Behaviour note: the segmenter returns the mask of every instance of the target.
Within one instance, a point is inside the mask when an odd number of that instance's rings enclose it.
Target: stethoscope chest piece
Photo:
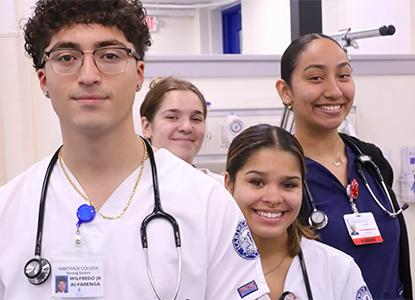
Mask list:
[[[48,260],[41,258],[34,257],[26,263],[24,270],[25,275],[28,279],[31,284],[37,285],[41,284],[47,280],[51,272],[51,266]]]
[[[328,223],[328,219],[327,215],[323,212],[319,210],[315,209],[310,215],[309,219],[309,223],[312,227],[316,229],[320,229],[324,228],[327,224]]]

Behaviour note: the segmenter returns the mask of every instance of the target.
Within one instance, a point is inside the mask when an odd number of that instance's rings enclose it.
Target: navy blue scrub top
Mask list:
[[[350,147],[346,145],[346,149],[348,161],[348,185],[353,178],[359,182],[359,194],[355,202],[360,213],[372,212],[384,242],[357,246],[353,242],[348,232],[343,216],[352,213],[350,202],[345,188],[335,176],[327,169],[312,159],[306,158],[307,172],[307,182],[311,193],[318,209],[328,215],[328,225],[317,232],[322,242],[340,250],[352,256],[361,269],[364,278],[374,299],[403,299],[403,291],[399,276],[399,247],[400,227],[397,219],[384,214],[370,194],[357,171],[356,156]],[[392,211],[389,201],[377,177],[373,177],[367,170],[372,166],[364,165],[362,169],[373,192],[387,210]]]

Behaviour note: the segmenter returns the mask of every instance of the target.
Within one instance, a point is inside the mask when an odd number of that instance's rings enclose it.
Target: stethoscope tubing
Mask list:
[[[150,264],[148,256],[148,248],[143,248],[146,264],[147,273],[154,292],[159,300],[162,300],[162,298],[158,291],[158,290],[151,272]],[[176,299],[178,294],[181,282],[182,266],[181,247],[177,247],[178,259],[179,263],[178,268],[178,278],[174,295],[172,299],[172,300]]]
[[[301,247],[300,250],[298,254],[299,259],[305,286],[307,294],[307,299],[312,300],[313,300],[313,295],[312,293],[310,284],[307,270],[305,261]],[[278,300],[289,300],[296,299],[295,293],[294,293],[290,291],[287,291],[282,294]]]
[[[49,184],[50,177],[54,166],[56,164],[61,146],[55,153],[52,158],[46,170],[44,180],[42,186],[40,201],[39,206],[38,221],[36,238],[34,258],[29,260],[24,267],[24,273],[27,278],[29,282],[35,285],[39,285],[45,282],[49,278],[51,271],[51,265],[49,261],[41,257],[41,253],[43,233],[44,218],[46,202],[46,197]]]
[[[355,149],[356,157],[357,171],[362,180],[364,184],[368,190],[371,196],[384,214],[388,215],[393,218],[400,214],[410,206],[406,203],[396,212],[394,205],[387,187],[383,177],[378,167],[375,163],[370,156],[364,154],[357,145],[348,138],[349,144],[351,147]],[[385,208],[376,196],[371,188],[363,171],[362,164],[366,164],[364,163],[369,163],[374,169],[379,181],[391,207],[392,212],[391,212]],[[321,229],[325,227],[328,219],[325,213],[317,209],[316,204],[314,200],[311,192],[308,187],[306,181],[304,185],[306,193],[307,193],[309,202],[312,207],[312,212],[309,219],[310,225],[317,229]],[[316,226],[310,221],[312,215],[317,212],[324,215],[326,222],[320,226]]]
[[[178,254],[178,278],[173,300],[177,298],[178,292],[180,287],[182,270],[181,241],[179,227],[178,223],[173,216],[167,213],[162,209],[160,197],[158,175],[153,151],[149,142],[144,138],[139,136],[145,142],[151,165],[154,197],[154,208],[153,212],[146,216],[141,225],[140,229],[142,244],[146,262],[147,272],[153,289],[159,300],[162,300],[154,281],[152,274],[148,257],[147,225],[154,219],[159,218],[163,218],[170,222],[173,228],[175,242]],[[39,208],[37,231],[35,249],[35,257],[29,260],[24,269],[24,272],[30,283],[37,285],[44,283],[49,277],[51,270],[50,263],[45,259],[41,257],[44,219],[46,203],[47,193],[50,179],[53,168],[57,162],[61,145],[54,154],[46,170],[44,180],[42,186]]]
[[[47,168],[42,187],[41,198],[40,196],[39,213],[38,218],[37,233],[35,249],[35,256],[40,258],[41,253],[41,249],[43,234],[43,230],[44,218],[46,203],[46,197],[50,179],[53,168],[56,163],[58,159],[59,152],[62,146],[60,146],[53,156]]]
[[[179,226],[177,222],[174,217],[164,211],[161,205],[159,187],[158,177],[156,165],[152,148],[149,142],[145,139],[142,139],[145,141],[152,169],[153,186],[154,202],[154,208],[152,213],[145,217],[142,223],[140,231],[142,243],[143,251],[145,257],[146,265],[148,276],[154,292],[159,300],[163,300],[158,290],[151,272],[150,264],[148,256],[148,250],[147,227],[150,222],[155,219],[160,218],[165,219],[172,224],[173,230],[178,257],[178,277],[175,292],[172,300],[176,299],[178,294],[181,282],[182,268],[181,245],[181,240],[180,235]]]
[[[313,300],[313,294],[312,296],[311,286],[309,280],[305,262],[301,248],[298,254],[300,262],[304,280],[308,298],[309,300]]]
[[[361,150],[356,146],[358,145],[352,144],[359,153],[357,157],[358,162],[357,163],[357,170],[361,178],[372,197],[383,212],[393,218],[404,211],[408,206],[408,204],[403,205],[401,209],[397,213],[394,206],[394,205],[387,187],[381,172],[379,168],[375,163],[370,156],[363,154]],[[362,164],[366,163],[369,163],[375,171],[378,177],[380,183],[386,195],[391,207],[392,213],[384,207],[378,199],[372,190],[363,171]]]
[[[381,183],[382,187],[384,190],[389,202],[390,202],[391,206],[393,212],[391,213],[381,204],[372,190],[363,172],[362,167],[360,162],[357,162],[357,169],[359,174],[363,181],[363,182],[368,190],[372,197],[380,208],[381,208],[384,213],[387,213],[392,216],[395,217],[393,214],[395,214],[396,213],[392,203],[392,201],[386,187],[382,177],[378,177],[381,178]]]
[[[158,176],[155,162],[154,155],[152,148],[149,142],[145,139],[144,139],[151,164],[152,170],[153,187],[154,201],[154,208],[152,213],[147,216],[143,221],[141,227],[140,234],[141,232],[142,245],[143,249],[148,248],[147,227],[150,221],[157,218],[164,218],[172,224],[175,240],[176,247],[181,247],[181,240],[180,235],[179,226],[177,222],[174,217],[164,211],[161,204],[159,188]]]

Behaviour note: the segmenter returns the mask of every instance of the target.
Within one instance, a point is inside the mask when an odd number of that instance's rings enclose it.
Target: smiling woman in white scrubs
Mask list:
[[[311,228],[301,225],[298,218],[301,206],[303,182],[305,178],[305,162],[302,148],[294,136],[281,128],[265,124],[260,124],[247,129],[235,138],[230,146],[226,163],[225,186],[230,191],[243,213],[259,251],[265,277],[270,290],[270,299],[294,299],[289,297],[295,295],[296,299],[373,299],[363,279],[359,268],[351,257],[344,253],[314,240],[316,236]]]
[[[206,128],[207,107],[205,98],[196,86],[189,82],[175,77],[170,76],[165,78],[157,78],[152,81],[150,85],[150,90],[147,94],[140,108],[141,119],[143,134],[146,138],[150,139],[153,146],[159,148],[164,148],[193,166],[193,160],[200,150],[204,140]],[[213,173],[206,169],[199,169],[203,172],[223,184],[223,176]]]

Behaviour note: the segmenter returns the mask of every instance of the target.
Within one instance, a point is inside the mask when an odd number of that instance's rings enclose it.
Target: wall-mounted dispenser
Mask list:
[[[222,144],[225,145],[229,146],[232,141],[237,135],[243,131],[245,127],[244,123],[237,115],[231,114],[227,116],[226,120],[222,126]]]
[[[407,202],[415,202],[415,147],[404,147],[401,154],[402,156],[402,169],[399,181],[400,183],[400,196],[402,201]]]

